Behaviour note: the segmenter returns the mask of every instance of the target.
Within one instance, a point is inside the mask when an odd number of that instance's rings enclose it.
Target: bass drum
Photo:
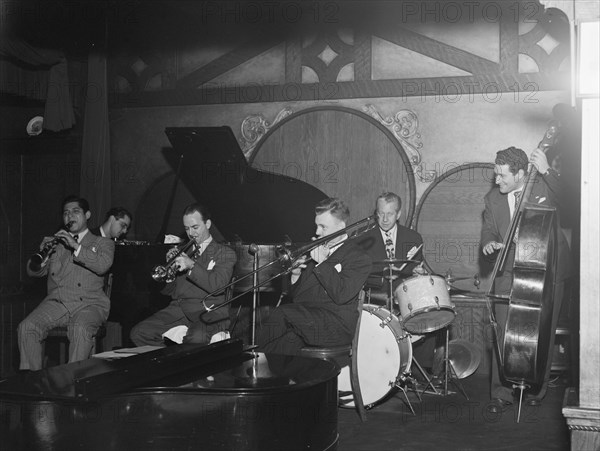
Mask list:
[[[397,317],[384,308],[372,305],[364,305],[361,318],[357,355],[358,377],[365,409],[373,408],[395,393],[394,386],[399,377],[410,371],[412,360],[412,352],[411,335],[403,330]],[[338,378],[338,390],[351,392],[351,388],[349,366],[343,367]],[[344,406],[355,406],[350,394],[350,400],[343,402]]]

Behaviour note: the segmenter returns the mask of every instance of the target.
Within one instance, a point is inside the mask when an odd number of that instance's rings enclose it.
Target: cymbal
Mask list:
[[[464,339],[452,339],[448,345],[448,358],[458,379],[463,379],[469,376],[475,372],[481,362],[481,353],[475,344]],[[442,347],[434,351],[433,364],[433,368],[441,368],[444,362],[444,351]]]
[[[392,265],[390,265],[386,268],[381,269],[372,272],[369,274],[378,277],[382,277],[382,274],[387,273],[391,270],[392,271],[399,272],[403,270],[399,267]]]
[[[416,260],[404,259],[387,259],[383,260],[380,260],[372,262],[375,264],[392,265],[399,263],[411,263],[413,262],[418,263],[420,262]]]

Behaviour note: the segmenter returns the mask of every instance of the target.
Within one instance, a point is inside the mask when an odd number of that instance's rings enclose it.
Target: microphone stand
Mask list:
[[[253,256],[253,302],[251,320],[251,345],[254,346],[256,345],[256,312],[259,302],[258,270],[259,266],[259,246],[253,243],[249,247],[249,251]]]

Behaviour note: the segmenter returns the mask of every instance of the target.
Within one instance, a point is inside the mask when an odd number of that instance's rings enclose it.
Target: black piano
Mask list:
[[[238,450],[335,449],[337,445],[337,368],[330,362],[314,359],[253,353],[241,337],[207,345],[178,345],[120,359],[108,360],[96,358],[42,370],[0,381],[0,431],[3,449],[51,450]],[[169,128],[165,131],[174,148],[164,149],[164,156],[177,174],[176,181],[193,194],[193,199],[206,204],[213,215],[213,236],[229,243],[239,255],[234,275],[239,278],[251,270],[254,260],[248,251],[251,244],[259,246],[258,258],[261,265],[277,258],[274,248],[281,243],[306,243],[314,233],[314,205],[327,195],[300,180],[256,170],[248,165],[229,127],[203,128]],[[150,277],[153,266],[163,262],[167,246],[161,243],[163,235],[181,227],[181,210],[171,196],[164,220],[151,221],[136,209],[134,225],[146,227],[153,236],[135,233],[139,241],[122,243],[116,246],[110,320],[121,323],[126,347],[130,327],[169,302],[159,292],[161,286]],[[273,284],[261,287],[260,296],[279,295],[282,285]],[[148,199],[149,208],[157,211],[160,199]],[[235,291],[245,291],[250,280],[235,285]],[[270,274],[261,274],[260,281]]]
[[[179,345],[113,360],[94,358],[79,362],[57,366],[0,381],[0,430],[3,450],[99,450],[176,450],[191,449],[214,450],[316,450],[335,449],[337,444],[337,370],[333,363],[316,359],[245,352],[240,340],[228,340],[209,345]]]
[[[248,164],[230,127],[172,127],[164,130],[173,148],[163,148],[163,156],[176,175],[173,184],[164,182],[157,191],[161,197],[149,194],[134,213],[134,227],[138,241],[122,243],[116,247],[110,320],[122,324],[124,345],[132,345],[128,340],[130,328],[138,322],[168,304],[169,299],[160,294],[161,284],[153,281],[150,276],[153,266],[164,263],[164,256],[169,246],[162,244],[165,234],[176,234],[182,230],[181,217],[182,209],[189,200],[182,200],[182,186],[193,199],[206,205],[211,212],[213,225],[210,231],[218,241],[228,243],[236,252],[238,259],[233,276],[238,279],[252,270],[255,257],[248,251],[251,244],[258,245],[257,259],[260,266],[278,258],[276,248],[278,244],[300,245],[309,242],[315,231],[314,220],[314,206],[328,195],[306,182],[290,177],[255,169]],[[235,332],[242,338],[247,337],[247,309],[251,303],[251,294],[235,302],[231,311],[232,321],[237,324]],[[263,315],[267,314],[269,305],[276,303],[283,288],[281,278],[260,288]],[[234,285],[234,291],[239,294],[252,288],[252,279],[248,278]],[[282,269],[275,264],[259,275],[260,284]]]

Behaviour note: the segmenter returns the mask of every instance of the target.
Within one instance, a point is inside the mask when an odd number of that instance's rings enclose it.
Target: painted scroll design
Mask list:
[[[403,148],[407,150],[411,164],[415,167],[415,172],[422,182],[431,182],[436,178],[437,174],[435,170],[423,170],[422,163],[422,157],[420,151],[423,146],[418,127],[418,117],[412,110],[400,110],[393,116],[383,117],[373,104],[367,104],[361,110],[375,119],[391,131],[393,135],[403,146]]]
[[[265,136],[267,132],[283,119],[293,113],[291,108],[286,107],[280,111],[272,122],[270,122],[261,114],[257,114],[248,116],[242,121],[241,128],[240,146],[245,157],[248,160],[257,146],[261,139]]]

